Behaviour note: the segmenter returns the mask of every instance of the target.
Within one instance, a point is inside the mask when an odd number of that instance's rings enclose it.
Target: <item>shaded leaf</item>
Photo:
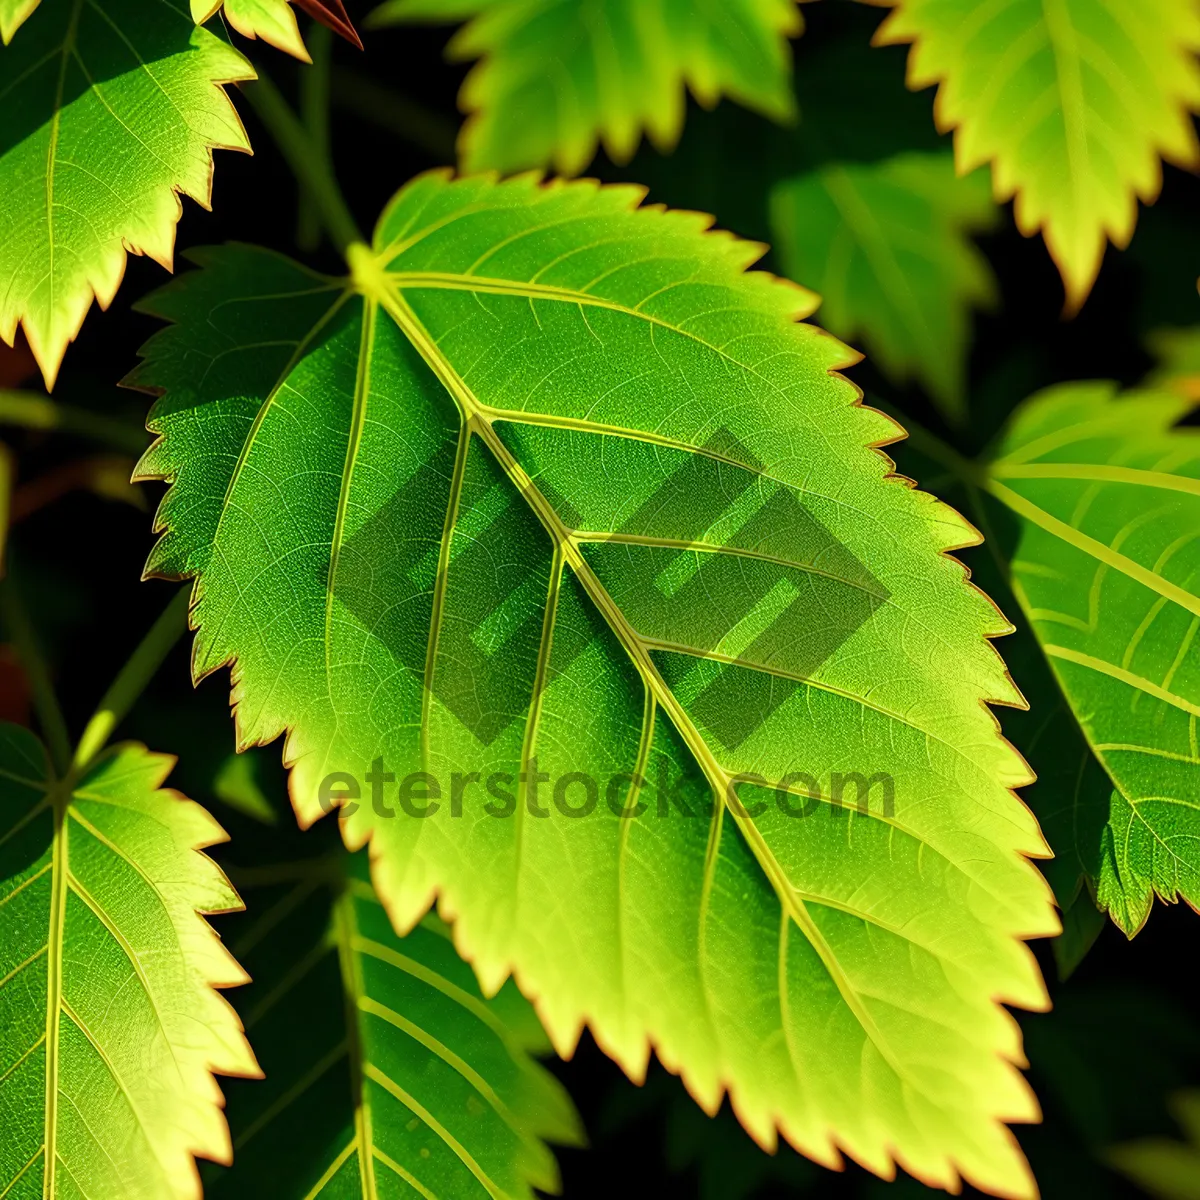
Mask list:
[[[1147,380],[1147,385],[1168,389],[1195,401],[1200,401],[1200,327],[1163,329],[1153,332],[1147,339],[1149,347],[1158,360],[1158,364]]]
[[[1112,1147],[1107,1156],[1110,1164],[1135,1183],[1145,1192],[1158,1200],[1200,1200],[1200,1091],[1180,1092],[1174,1099],[1173,1108],[1179,1125],[1188,1140],[1183,1142],[1165,1138],[1148,1138]]]
[[[224,839],[224,832],[200,806],[160,787],[173,761],[129,743],[106,752],[79,776],[56,781],[38,739],[18,726],[2,725],[0,732],[0,1103],[6,1133],[0,1144],[0,1192],[17,1200],[36,1197],[121,1196],[134,1200],[200,1196],[193,1154],[228,1162],[231,1145],[213,1073],[250,1076],[259,1073],[238,1019],[214,988],[243,983],[246,977],[200,915],[235,910],[241,902],[221,872],[200,850]]]
[[[697,5],[688,0],[506,0],[386,0],[368,19],[373,26],[413,21],[471,21],[450,42],[449,53],[456,60],[481,60],[465,79],[459,104],[469,116],[459,142],[460,160],[466,170],[495,169],[504,172],[551,165],[562,174],[578,174],[593,159],[599,142],[615,162],[631,158],[644,132],[660,151],[673,148],[682,130],[688,90],[705,107],[713,107],[724,94],[778,121],[794,117],[788,40],[804,28],[795,0],[725,0]]]
[[[884,1175],[896,1160],[930,1183],[956,1187],[959,1174],[1004,1193],[1028,1193],[1028,1175],[1002,1119],[1030,1119],[1036,1108],[1017,1071],[1019,1031],[995,1000],[1039,1007],[1046,997],[1024,937],[1057,931],[1046,887],[1025,856],[1045,853],[1035,821],[1009,790],[1029,779],[984,702],[1020,700],[988,639],[1010,628],[946,552],[976,539],[959,515],[894,478],[876,448],[898,431],[835,372],[855,355],[796,316],[812,310],[810,294],[747,268],[760,248],[710,233],[699,215],[638,208],[639,189],[430,176],[413,181],[384,211],[372,249],[354,247],[352,281],[326,280],[268,252],[235,246],[198,255],[205,268],[160,291],[147,308],[177,323],[153,338],[132,384],[162,392],[149,423],[160,436],[140,470],[170,479],[150,572],[198,577],[196,675],[233,661],[239,744],[270,740],[286,730],[293,805],[306,826],[339,803],[349,845],[372,841],[374,882],[398,930],[412,928],[435,896],[488,992],[514,972],[560,1053],[570,1053],[585,1024],[635,1079],[644,1076],[651,1044],[710,1112],[729,1085],[737,1115],[763,1146],[774,1146],[777,1126],[799,1150],[832,1165],[843,1149]]]
[[[258,759],[255,754],[246,753],[229,755],[218,770],[213,781],[213,793],[217,798],[237,811],[267,825],[275,825],[278,820],[278,815],[259,784],[255,769]]]
[[[1074,898],[1063,910],[1063,933],[1053,941],[1055,959],[1060,979],[1068,979],[1087,955],[1105,926],[1105,913],[1098,908],[1094,897],[1088,888],[1079,888]]]
[[[862,340],[881,368],[900,382],[916,376],[946,413],[961,420],[965,414],[966,357],[969,343],[969,307],[990,305],[995,300],[996,284],[986,260],[971,244],[967,235],[992,228],[998,216],[984,175],[977,173],[959,181],[949,154],[906,154],[871,165],[831,163],[777,185],[772,192],[772,225],[782,267],[790,276],[810,282],[822,296],[821,320],[839,337]]]
[[[1200,160],[1191,112],[1200,109],[1200,10],[1175,0],[867,0],[893,9],[876,34],[879,44],[910,43],[909,85],[916,89],[938,84],[936,114],[939,130],[955,130],[956,161],[962,173],[991,162],[995,196],[1001,202],[1015,198],[1016,225],[1028,236],[1041,231],[1063,278],[1068,312],[1079,309],[1099,272],[1107,240],[1124,249],[1134,231],[1137,199],[1152,203],[1161,188],[1161,159],[1193,168]]]
[[[366,855],[351,860],[343,851],[332,857],[286,862],[268,856],[243,873],[249,910],[231,941],[255,979],[239,996],[239,1007],[265,1067],[266,1083],[230,1089],[229,1113],[236,1151],[233,1170],[213,1172],[205,1187],[209,1199],[260,1194],[286,1200],[323,1196],[417,1194],[467,1200],[500,1196],[533,1200],[533,1189],[558,1192],[558,1168],[543,1139],[578,1145],[582,1136],[578,1118],[562,1086],[532,1059],[496,1002],[486,1002],[469,967],[456,956],[448,929],[432,916],[402,939],[397,937],[366,879]],[[529,1008],[510,983],[505,1001]]]
[[[123,275],[127,250],[145,254],[170,269],[181,194],[209,206],[214,148],[249,150],[241,123],[220,84],[254,77],[248,63],[217,34],[194,26],[185,0],[103,0],[103,4],[72,0],[45,0],[18,39],[0,53],[0,193],[0,280],[0,337],[12,344],[20,322],[47,383],[52,387],[68,343],[77,335],[94,295],[103,308],[112,301]]]
[[[987,466],[986,488],[1019,520],[1019,536],[1011,552],[1012,586],[1103,775],[1082,763],[1069,802],[1056,813],[1043,813],[1048,835],[1067,870],[1087,875],[1099,901],[1127,934],[1133,935],[1148,917],[1154,896],[1200,905],[1200,641],[1200,541],[1200,431],[1175,426],[1195,402],[1169,392],[1143,391],[1120,397],[1112,383],[1067,384],[1038,394],[1019,409]]]

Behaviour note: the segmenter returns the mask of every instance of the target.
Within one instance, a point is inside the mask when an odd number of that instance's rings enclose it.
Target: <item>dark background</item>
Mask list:
[[[1070,982],[1059,985],[1048,946],[1036,946],[1056,1001],[1054,1014],[1023,1017],[1033,1082],[1045,1109],[1045,1124],[1019,1132],[1047,1198],[1137,1194],[1101,1166],[1101,1147],[1145,1133],[1174,1130],[1163,1103],[1170,1089],[1200,1082],[1200,1028],[1188,965],[1196,959],[1198,918],[1183,907],[1156,905],[1147,927],[1130,943],[1110,924]],[[887,401],[974,454],[1026,394],[1054,382],[1095,377],[1136,383],[1151,363],[1142,342],[1149,329],[1194,323],[1200,313],[1194,278],[1200,269],[1199,180],[1168,166],[1161,200],[1141,212],[1133,243],[1125,254],[1110,248],[1097,286],[1078,317],[1063,322],[1060,278],[1040,239],[1021,237],[1007,207],[998,232],[980,241],[1001,285],[1001,307],[977,317],[970,366],[971,420],[962,435],[951,435],[919,388],[896,392],[865,362],[850,373],[871,400]],[[905,49],[867,47],[881,11],[837,0],[804,8],[808,31],[795,44],[801,123],[785,131],[727,102],[710,114],[691,105],[682,144],[669,159],[646,149],[624,167],[600,158],[588,174],[648,184],[651,199],[715,213],[720,224],[752,239],[767,239],[766,190],[772,181],[829,159],[871,160],[904,149],[949,147],[932,123],[932,90],[914,95],[903,90]],[[656,1066],[645,1089],[635,1089],[586,1037],[572,1062],[555,1065],[585,1118],[593,1149],[561,1153],[567,1198],[661,1194],[717,1198],[883,1194],[884,1187],[858,1169],[831,1175],[786,1150],[773,1159],[760,1154],[725,1111],[716,1123],[703,1118],[676,1081]],[[73,735],[78,733],[106,686],[170,595],[174,585],[138,580],[152,537],[150,512],[162,488],[145,486],[146,509],[79,491],[37,511],[12,529],[10,563],[48,651]],[[388,89],[420,107],[406,135],[381,103],[350,104],[336,78],[332,144],[337,172],[351,209],[365,233],[388,197],[414,173],[451,161],[461,67],[443,62],[447,28],[364,31],[365,55],[338,41],[334,67]],[[296,255],[296,184],[249,105],[239,99],[256,154],[218,153],[212,213],[185,201],[178,250],[228,240],[258,242]],[[213,776],[233,747],[224,672],[191,691],[185,645],[180,645],[121,731],[182,758],[172,782],[225,816],[212,794]],[[149,400],[115,386],[157,323],[132,311],[133,302],[166,279],[153,262],[131,257],[124,285],[108,314],[91,313],[77,344],[68,352],[55,397],[141,426]],[[4,431],[21,461],[19,483],[29,483],[96,448],[66,436]],[[293,99],[299,69],[279,53],[241,43]],[[256,753],[262,787],[281,808],[286,801],[277,745]],[[313,265],[340,274],[338,256],[326,245],[302,257]],[[909,1181],[886,1189],[897,1197],[925,1191]],[[370,5],[350,0],[351,16],[360,21]],[[12,374],[17,364],[9,354],[0,367]]]

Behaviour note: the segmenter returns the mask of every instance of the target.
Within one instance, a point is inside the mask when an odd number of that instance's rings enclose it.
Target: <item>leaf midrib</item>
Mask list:
[[[54,1198],[57,1161],[57,1116],[60,1024],[63,992],[62,981],[65,934],[65,915],[69,865],[69,851],[66,816],[71,797],[69,779],[60,782],[53,793],[53,815],[51,897],[48,930],[45,1090],[43,1147],[44,1153],[43,1195]]]
[[[510,295],[528,299],[543,299],[606,309],[643,320],[688,339],[749,373],[780,395],[780,389],[753,366],[703,338],[647,312],[574,289],[453,272],[381,272],[400,294],[406,287],[415,290],[423,288]],[[839,498],[810,490],[794,482],[705,447],[699,447],[652,432],[557,415],[496,408],[474,398],[476,412],[490,422],[498,421],[621,437],[712,459],[805,495],[811,495],[840,508],[847,506]],[[951,651],[952,647],[940,630],[917,621],[918,626]],[[863,585],[839,576],[829,576],[854,587]],[[796,569],[814,571],[810,565],[792,562]],[[572,532],[577,541],[594,535]],[[855,517],[874,516],[855,509]],[[881,528],[885,536],[892,536],[890,529]],[[374,282],[374,275],[363,281]]]
[[[670,717],[718,797],[718,809],[728,808],[784,908],[805,934],[848,1007],[879,1054],[900,1079],[916,1087],[882,1035],[853,985],[753,820],[741,815],[726,803],[732,777],[720,764],[671,689],[667,686],[640,638],[595,574],[555,510],[483,415],[478,401],[397,289],[376,297],[459,406],[464,421],[477,432],[515,487],[524,497],[631,658],[658,704]]]

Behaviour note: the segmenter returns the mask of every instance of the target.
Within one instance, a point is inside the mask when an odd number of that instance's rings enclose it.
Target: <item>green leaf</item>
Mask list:
[[[875,35],[878,44],[910,43],[909,87],[939,85],[936,114],[939,130],[955,130],[956,160],[961,173],[992,162],[995,196],[1000,203],[1015,197],[1016,224],[1027,236],[1041,231],[1063,278],[1068,313],[1082,306],[1099,271],[1107,240],[1124,249],[1136,222],[1136,199],[1152,203],[1161,188],[1161,158],[1190,169],[1200,163],[1200,153],[1190,113],[1200,109],[1200,11],[1176,0],[867,0],[894,9]]]
[[[1111,1165],[1135,1183],[1140,1189],[1158,1200],[1200,1200],[1200,1091],[1181,1092],[1175,1097],[1173,1106],[1180,1127],[1189,1140],[1185,1143],[1165,1138],[1147,1138],[1113,1147],[1108,1152],[1107,1157]]]
[[[664,153],[676,144],[683,126],[687,91],[709,109],[724,95],[779,121],[794,119],[788,38],[800,35],[804,26],[794,0],[726,0],[698,5],[686,0],[454,0],[386,0],[368,19],[374,26],[413,21],[471,21],[452,40],[448,51],[454,60],[481,60],[467,77],[459,99],[468,117],[458,147],[465,170],[496,169],[504,172],[551,165],[562,174],[578,174],[593,159],[599,141],[614,162],[628,161],[644,133]]]
[[[258,38],[304,62],[311,63],[311,59],[299,30],[296,16],[289,0],[190,0],[190,11],[197,25],[201,25],[210,20],[218,11],[222,11],[226,21],[239,33],[250,39]]]
[[[1060,980],[1066,980],[1071,976],[1089,952],[1106,924],[1106,914],[1098,909],[1094,898],[1086,888],[1080,888],[1071,902],[1064,907],[1062,917],[1063,933],[1053,941],[1054,954]]]
[[[351,859],[343,850],[330,857],[284,862],[269,858],[239,874],[250,910],[231,940],[255,981],[239,995],[239,1010],[259,1050],[267,1081],[229,1089],[229,1118],[235,1146],[234,1169],[213,1173],[204,1190],[210,1200],[261,1193],[282,1200],[321,1196],[417,1194],[466,1200],[502,1197],[533,1200],[533,1188],[558,1193],[558,1167],[543,1138],[574,1145],[583,1141],[579,1119],[561,1085],[530,1057],[526,1043],[503,1015],[514,1000],[536,1027],[536,1016],[509,983],[505,1005],[484,1000],[470,968],[456,954],[448,928],[432,916],[403,938],[397,937],[366,879],[366,855]]]
[[[264,824],[273,825],[278,822],[278,815],[259,784],[256,772],[257,756],[250,754],[232,754],[227,757],[218,770],[212,784],[214,796],[235,810]]]
[[[1175,426],[1195,402],[1167,391],[1143,391],[1118,397],[1115,385],[1100,382],[1063,385],[1040,393],[1019,409],[986,468],[986,488],[1017,517],[1020,529],[1011,552],[1012,586],[1102,773],[1082,764],[1069,801],[1044,818],[1051,843],[1076,875],[1087,875],[1100,903],[1128,935],[1137,932],[1149,914],[1154,896],[1200,905],[1200,652],[1200,545],[1194,536],[1200,519],[1200,432]]]
[[[1172,390],[1193,400],[1200,400],[1200,327],[1163,329],[1152,332],[1147,339],[1149,348],[1159,362],[1146,381],[1150,386]]]
[[[960,421],[965,415],[965,383],[970,305],[987,306],[995,301],[995,281],[985,259],[972,245],[966,235],[990,229],[998,218],[985,176],[977,173],[959,181],[950,155],[913,153],[868,165],[831,163],[775,186],[771,200],[773,230],[783,269],[791,276],[811,282],[822,296],[821,320],[840,338],[861,338],[882,369],[901,382],[916,376],[946,413]]]
[[[160,437],[139,469],[170,480],[149,571],[198,578],[194,670],[201,676],[233,660],[238,744],[268,741],[287,729],[292,801],[304,826],[340,802],[348,844],[372,843],[374,882],[398,930],[412,928],[435,896],[489,993],[513,971],[561,1054],[573,1050],[584,1024],[635,1079],[644,1076],[651,1044],[710,1112],[728,1085],[738,1117],[767,1148],[778,1127],[801,1152],[832,1165],[842,1149],[883,1175],[894,1163],[945,1187],[965,1177],[1005,1193],[1028,1193],[1026,1169],[1001,1120],[1032,1118],[1015,1023],[994,1001],[1041,1007],[1046,995],[1024,937],[1057,931],[1046,885],[1025,857],[1046,852],[1034,819],[1009,791],[1030,779],[984,702],[1020,700],[988,638],[1010,627],[946,552],[977,537],[962,517],[892,476],[877,447],[898,434],[837,372],[854,353],[795,316],[812,310],[810,294],[747,268],[762,248],[707,232],[703,216],[638,207],[640,189],[431,175],[414,180],[384,211],[372,248],[352,248],[353,280],[326,280],[268,252],[238,246],[201,253],[203,269],[162,290],[146,308],[176,323],[153,338],[131,384],[163,393],[148,420]]]
[[[244,130],[220,84],[254,78],[248,63],[220,35],[194,26],[185,0],[45,0],[18,40],[0,52],[0,261],[0,336],[12,345],[20,322],[46,381],[52,387],[68,343],[77,335],[94,295],[103,309],[112,301],[123,275],[127,251],[146,254],[170,270],[181,193],[208,207],[215,148],[249,150]]]
[[[31,732],[7,723],[0,727],[0,1106],[6,1134],[0,1145],[0,1193],[13,1200],[41,1197],[118,1196],[132,1198],[199,1197],[193,1154],[228,1162],[231,1145],[213,1073],[250,1076],[259,1072],[234,1011],[214,989],[243,983],[246,977],[199,914],[237,910],[241,902],[223,875],[200,850],[224,839],[224,832],[200,806],[160,786],[174,761],[129,743],[109,750],[78,776],[54,780],[45,751]]]
[[[17,30],[32,14],[41,0],[0,0],[0,40],[6,45],[10,43]]]

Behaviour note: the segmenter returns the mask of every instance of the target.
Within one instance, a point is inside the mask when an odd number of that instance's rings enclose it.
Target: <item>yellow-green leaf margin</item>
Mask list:
[[[1068,314],[1082,306],[1098,274],[1108,240],[1124,249],[1134,232],[1138,199],[1147,204],[1157,199],[1162,183],[1162,159],[1190,169],[1200,164],[1200,153],[1191,114],[1200,109],[1200,7],[1188,0],[866,0],[893,9],[876,33],[876,45],[911,43],[908,79],[913,90],[938,85],[934,117],[941,132],[952,130],[960,174],[991,162],[996,201],[1013,200],[1017,227],[1029,237],[1040,231],[1063,279]]]

